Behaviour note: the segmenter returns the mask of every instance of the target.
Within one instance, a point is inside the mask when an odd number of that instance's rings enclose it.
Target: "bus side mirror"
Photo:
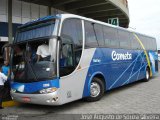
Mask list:
[[[6,61],[9,61],[10,59],[10,52],[13,45],[11,44],[7,44],[9,43],[5,44],[2,48],[3,59]]]
[[[60,47],[60,51],[62,48],[62,37],[61,36],[57,36],[57,42],[58,40]]]
[[[61,42],[62,41],[62,37],[61,36],[57,36],[57,40]]]

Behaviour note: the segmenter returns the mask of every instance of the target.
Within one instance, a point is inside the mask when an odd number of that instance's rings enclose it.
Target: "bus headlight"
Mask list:
[[[43,89],[39,91],[41,94],[45,94],[54,92],[58,89],[54,87],[55,88],[49,88]]]

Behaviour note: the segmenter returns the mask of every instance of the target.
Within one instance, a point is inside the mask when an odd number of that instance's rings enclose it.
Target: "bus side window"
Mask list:
[[[118,35],[117,29],[106,26],[103,27],[104,36],[105,46],[111,48],[119,48],[119,44]]]
[[[120,45],[119,47],[123,49],[130,49],[131,47],[130,35],[129,32],[121,30],[118,30],[118,37]]]
[[[137,50],[138,49],[142,49],[140,43],[136,40],[138,39],[134,36],[133,32],[131,35],[130,33],[131,46],[131,48]]]
[[[90,22],[85,21],[85,48],[99,47],[98,46],[98,42],[96,37],[95,28],[94,30],[94,25]]]

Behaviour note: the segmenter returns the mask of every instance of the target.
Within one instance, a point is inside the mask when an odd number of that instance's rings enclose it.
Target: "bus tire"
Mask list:
[[[86,98],[87,101],[92,102],[100,100],[102,98],[105,91],[105,88],[104,83],[101,79],[94,77],[90,85],[90,96]]]
[[[150,71],[148,67],[146,70],[144,81],[144,82],[148,82],[150,79]]]

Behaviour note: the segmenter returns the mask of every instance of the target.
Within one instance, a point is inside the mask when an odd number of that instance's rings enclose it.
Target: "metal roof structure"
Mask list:
[[[86,17],[105,22],[108,22],[108,19],[111,18],[119,18],[119,26],[127,28],[129,24],[129,13],[127,0],[20,0],[26,2],[33,3],[41,5],[45,5],[46,6],[51,7],[64,11],[68,13],[71,13]]]

